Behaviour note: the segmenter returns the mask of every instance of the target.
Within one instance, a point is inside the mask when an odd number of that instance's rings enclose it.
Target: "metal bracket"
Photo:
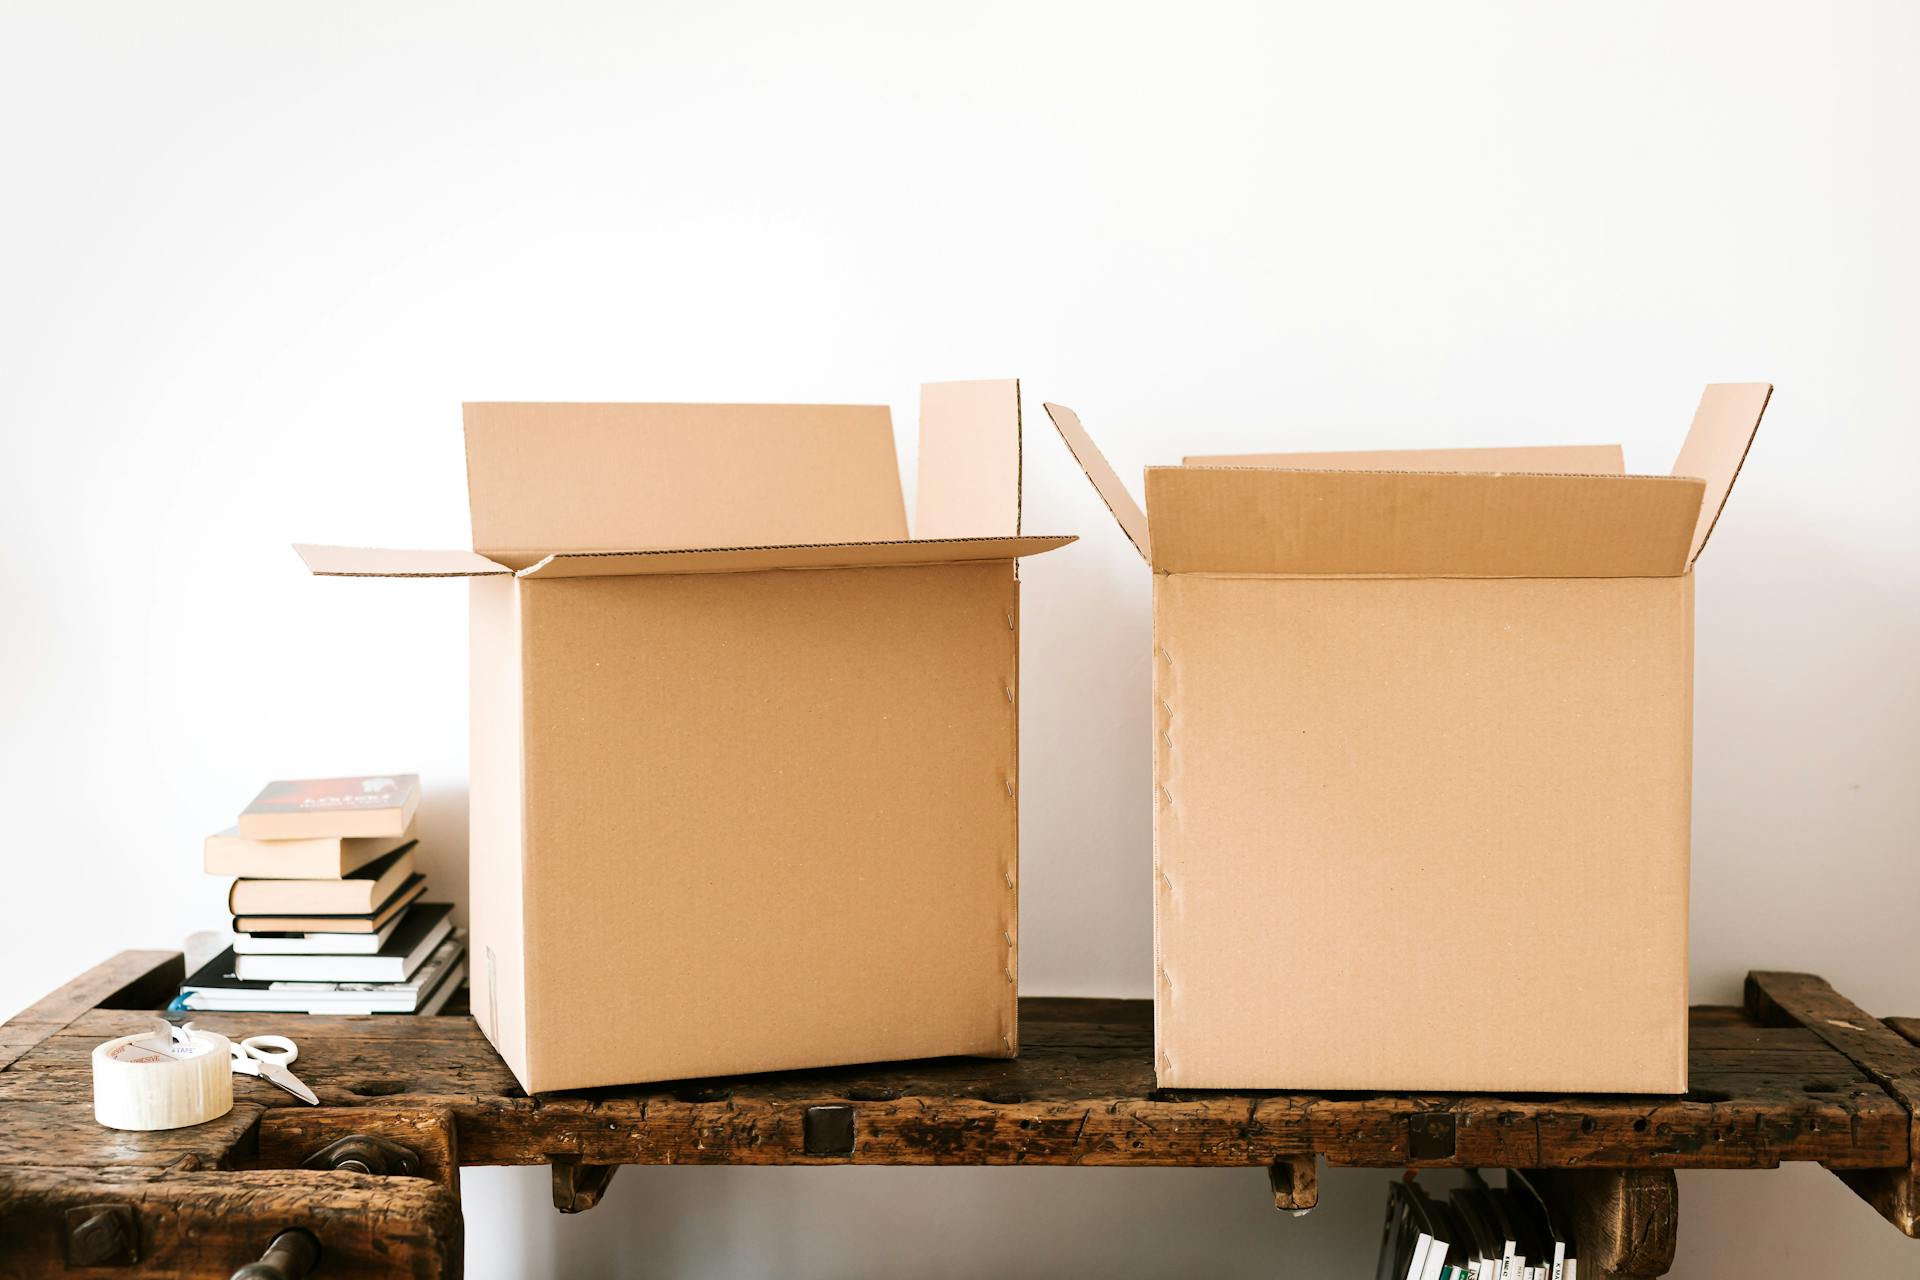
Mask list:
[[[312,1271],[320,1256],[321,1248],[317,1238],[306,1229],[292,1228],[276,1235],[261,1258],[232,1273],[231,1280],[300,1280]]]
[[[66,1239],[66,1262],[68,1267],[128,1266],[138,1262],[140,1237],[137,1217],[133,1206],[124,1204],[94,1204],[70,1208],[65,1211]]]
[[[412,1149],[396,1142],[371,1135],[355,1133],[339,1139],[315,1152],[302,1162],[301,1168],[312,1170],[345,1170],[381,1176],[420,1176],[420,1160]]]
[[[850,1158],[854,1152],[856,1129],[854,1107],[835,1104],[810,1106],[805,1111],[803,1121],[803,1149],[806,1156],[832,1158]]]
[[[1409,1117],[1408,1163],[1414,1165],[1452,1161],[1456,1157],[1457,1141],[1457,1116],[1453,1111],[1417,1112]]]

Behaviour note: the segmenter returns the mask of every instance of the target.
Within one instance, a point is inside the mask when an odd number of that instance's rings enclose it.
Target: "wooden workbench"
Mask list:
[[[618,1164],[1020,1164],[1269,1168],[1276,1206],[1300,1211],[1315,1204],[1317,1160],[1344,1166],[1545,1168],[1580,1219],[1584,1275],[1664,1275],[1674,1255],[1677,1169],[1767,1169],[1792,1160],[1832,1168],[1906,1234],[1916,1235],[1920,1019],[1875,1020],[1810,975],[1752,973],[1745,1007],[1692,1010],[1689,1095],[1677,1098],[1171,1092],[1154,1088],[1147,1001],[1024,999],[1018,1060],[947,1059],[526,1097],[468,1016],[303,1018],[262,1014],[198,1016],[199,1024],[232,1036],[291,1031],[302,1045],[297,1071],[322,1100],[310,1109],[262,1080],[236,1076],[234,1111],[202,1126],[150,1135],[109,1131],[92,1120],[88,1053],[96,1043],[140,1028],[126,1011],[162,1008],[184,974],[178,953],[127,952],[90,971],[0,1027],[0,1276],[115,1275],[225,1277],[259,1257],[281,1232],[308,1232],[321,1248],[315,1275],[458,1277],[462,1264],[459,1165],[550,1164],[561,1211],[592,1208]],[[289,1249],[288,1275],[301,1271],[301,1250]]]

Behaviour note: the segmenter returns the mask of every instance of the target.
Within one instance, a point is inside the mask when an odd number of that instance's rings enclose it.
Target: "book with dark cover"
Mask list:
[[[235,934],[234,948],[238,955],[373,955],[383,948],[400,920],[405,918],[403,914],[388,916],[386,923],[370,933],[318,932],[260,932]]]
[[[228,948],[184,982],[176,1006],[189,1011],[250,1011],[354,1014],[377,1013],[409,1013],[444,1001],[443,986],[464,972],[465,931],[456,931],[444,939],[408,982],[392,983],[249,981],[238,978],[234,953]]]
[[[372,955],[332,954],[240,954],[236,951],[235,973],[241,980],[392,983],[407,981],[452,929],[451,905],[421,903],[407,910],[387,944]]]

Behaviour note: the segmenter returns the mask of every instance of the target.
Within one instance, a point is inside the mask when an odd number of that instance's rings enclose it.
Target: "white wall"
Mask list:
[[[0,1013],[120,946],[167,945],[221,920],[218,886],[198,873],[198,842],[270,776],[418,767],[431,790],[436,880],[461,880],[465,595],[456,585],[310,582],[285,547],[291,539],[457,546],[464,535],[461,399],[887,399],[906,412],[921,378],[1022,375],[1029,390],[1028,527],[1081,532],[1082,544],[1031,564],[1024,598],[1024,989],[1036,993],[1146,994],[1149,964],[1146,576],[1036,411],[1043,396],[1078,407],[1125,475],[1185,451],[1623,440],[1635,469],[1667,468],[1703,380],[1771,378],[1781,390],[1700,573],[1693,998],[1731,1002],[1748,966],[1815,969],[1874,1010],[1920,1013],[1911,926],[1920,897],[1918,471],[1920,12],[1908,4],[1316,5],[784,5],[0,4],[0,551],[10,903]],[[1296,1222],[1263,1207],[1259,1172],[626,1170],[594,1215],[558,1220],[540,1170],[476,1171],[466,1179],[472,1275],[1259,1273],[1361,1275],[1372,1260],[1380,1174],[1329,1177],[1322,1209]],[[1920,1256],[1826,1174],[1686,1175],[1682,1276],[1786,1276],[1817,1258],[1860,1275],[1916,1274]]]

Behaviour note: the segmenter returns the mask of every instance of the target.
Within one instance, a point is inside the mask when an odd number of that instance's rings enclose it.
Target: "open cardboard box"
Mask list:
[[[1772,388],[1753,384],[1709,386],[1671,476],[1625,476],[1618,447],[1187,457],[1185,466],[1148,468],[1143,512],[1069,409],[1047,405],[1056,426],[1153,574],[1156,1077],[1164,1087],[1681,1093],[1686,1086],[1694,566],[1739,470]]]
[[[1020,535],[1019,386],[1001,381],[926,385],[922,394],[917,536],[909,538],[887,407],[469,403],[465,420],[473,550],[415,551],[299,546],[313,574],[471,580],[471,993],[477,1021],[529,1092],[936,1055],[1014,1055],[1018,933],[1018,559],[1073,540]]]

